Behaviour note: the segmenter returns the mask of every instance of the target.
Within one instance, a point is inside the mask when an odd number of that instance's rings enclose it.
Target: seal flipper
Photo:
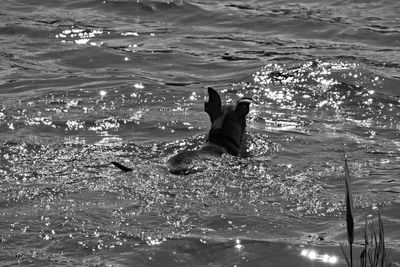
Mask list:
[[[120,169],[125,172],[129,172],[134,170],[133,169],[125,166],[117,162],[111,162],[111,163]]]

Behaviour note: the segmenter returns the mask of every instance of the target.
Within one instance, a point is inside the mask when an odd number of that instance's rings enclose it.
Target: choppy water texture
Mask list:
[[[400,139],[399,135],[400,105],[400,1],[384,1],[247,1],[53,1],[2,0],[0,6],[0,266],[43,266],[312,266],[346,266],[338,244],[347,242],[344,209],[343,150],[348,156],[355,200],[356,244],[362,242],[364,221],[378,207],[382,214],[387,245],[392,248],[391,260],[400,263]],[[229,156],[205,164],[205,172],[184,176],[170,175],[163,164],[176,151],[201,147],[210,122],[203,110],[206,86],[212,86],[220,92],[224,101],[234,101],[243,95],[256,99],[248,117],[247,158],[240,159]],[[108,164],[113,159],[134,168],[133,173],[122,173]],[[314,260],[301,256],[303,249],[315,250]],[[357,259],[362,247],[356,246]]]

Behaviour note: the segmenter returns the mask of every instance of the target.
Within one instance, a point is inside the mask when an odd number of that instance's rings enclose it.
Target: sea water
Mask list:
[[[344,155],[348,160],[354,200],[355,236],[354,260],[357,265],[363,242],[365,219],[376,219],[378,209],[384,225],[386,246],[391,250],[391,260],[400,264],[400,92],[400,1],[260,1],[139,1],[106,0],[62,1],[2,0],[0,7],[0,266],[346,266],[340,245],[348,252],[344,200]],[[246,159],[227,155],[206,164],[203,172],[182,176],[170,174],[163,163],[177,151],[200,148],[210,127],[208,116],[203,110],[207,86],[212,86],[219,92],[224,102],[234,102],[245,95],[254,99],[247,122]],[[111,165],[109,161],[118,161],[134,169],[131,173],[123,173]]]

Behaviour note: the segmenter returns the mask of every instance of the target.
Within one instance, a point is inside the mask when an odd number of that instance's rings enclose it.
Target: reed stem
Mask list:
[[[350,176],[347,161],[346,155],[344,155],[344,159],[345,181],[345,191],[346,213],[347,234],[350,251],[350,266],[353,267],[353,252],[354,232],[354,228],[353,207],[353,200],[351,186]]]
[[[360,267],[366,267],[368,266],[373,267],[382,267],[391,266],[391,263],[388,258],[390,253],[385,246],[383,224],[381,216],[377,209],[378,221],[378,232],[376,231],[373,219],[369,220],[367,219],[365,223],[364,236],[364,248],[360,256]],[[353,253],[354,231],[353,204],[353,200],[349,170],[345,153],[343,156],[344,161],[345,181],[345,193],[346,215],[347,236],[349,247],[349,258],[346,254],[342,245],[340,244],[341,249],[348,266],[353,267]]]

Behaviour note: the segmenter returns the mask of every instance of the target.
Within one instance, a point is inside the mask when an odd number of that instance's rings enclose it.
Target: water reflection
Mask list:
[[[103,31],[101,30],[93,29],[81,29],[73,27],[70,29],[63,30],[61,33],[55,35],[56,38],[61,39],[61,42],[66,43],[73,43],[86,45],[87,44],[94,46],[99,46],[103,45],[103,42],[91,42],[92,39],[98,36],[102,36],[103,35]],[[108,34],[110,34],[109,31]]]
[[[241,245],[241,240],[240,239],[236,239],[235,242],[235,246],[234,246],[236,249],[240,251],[243,247],[242,243]]]
[[[315,250],[311,249],[303,249],[301,252],[301,256],[305,257],[313,261],[318,261],[331,264],[336,264],[338,261],[338,257],[334,255],[322,254],[317,254],[319,253]]]
[[[103,138],[97,143],[97,145],[104,146],[119,146],[123,145],[123,139],[117,136],[107,136]]]

